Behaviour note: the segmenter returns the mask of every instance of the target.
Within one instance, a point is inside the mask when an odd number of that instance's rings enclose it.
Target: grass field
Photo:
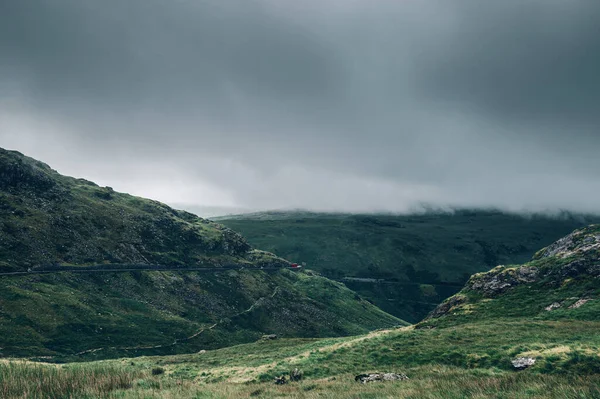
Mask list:
[[[264,398],[281,397],[304,398],[487,398],[600,398],[600,322],[556,321],[509,319],[486,323],[422,330],[411,327],[373,332],[363,336],[329,339],[300,339],[264,341],[195,354],[110,360],[88,363],[56,365],[10,362],[0,363],[0,382],[2,398]],[[354,376],[361,372],[404,372],[411,380],[397,382],[362,384],[354,382]],[[272,378],[295,368],[301,369],[304,375],[303,381],[282,386],[273,385]],[[535,355],[537,362],[532,368],[519,372],[513,370],[509,361],[517,355]]]

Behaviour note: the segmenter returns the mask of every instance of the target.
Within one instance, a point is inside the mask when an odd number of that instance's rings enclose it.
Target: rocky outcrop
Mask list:
[[[47,165],[27,158],[21,153],[14,151],[8,151],[0,149],[0,190],[14,191],[27,190],[40,194],[53,188],[56,184],[49,174],[53,170]]]
[[[578,230],[537,253],[532,261],[521,266],[498,266],[490,271],[473,275],[460,293],[446,300],[430,313],[423,323],[418,324],[416,328],[432,328],[431,320],[449,314],[468,314],[480,312],[485,303],[496,303],[500,299],[511,295],[512,290],[517,287],[532,288],[537,300],[535,305],[531,302],[525,304],[530,315],[543,309],[548,312],[561,308],[576,309],[595,297],[594,290],[600,278],[600,225],[592,225],[583,229]],[[494,311],[508,314],[519,314],[514,310],[519,308],[525,290],[520,290],[514,304],[505,302],[504,307],[497,307]],[[554,293],[564,292],[564,299],[557,300],[557,295],[544,295],[546,291]]]
[[[576,254],[580,254],[592,251],[600,251],[600,225],[593,225],[586,228],[578,230],[559,240],[538,252],[533,258],[537,260],[550,257],[554,257],[565,258]]]
[[[493,297],[503,292],[512,287],[526,283],[532,283],[538,280],[540,274],[537,267],[524,265],[516,268],[506,268],[500,266],[486,273],[480,273],[473,276],[467,283],[467,288],[480,293],[487,297]]]

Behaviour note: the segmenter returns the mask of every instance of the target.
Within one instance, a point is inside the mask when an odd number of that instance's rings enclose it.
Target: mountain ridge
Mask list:
[[[125,355],[184,353],[255,341],[265,334],[276,334],[286,337],[315,337],[359,334],[378,328],[407,323],[380,310],[344,286],[310,272],[286,270],[290,262],[271,253],[252,248],[243,237],[229,228],[184,211],[175,210],[162,203],[116,192],[86,180],[63,176],[43,163],[17,152],[0,149],[0,272],[22,274],[0,277],[0,356],[49,357],[55,361],[118,357]],[[142,270],[159,264],[169,270]],[[86,273],[90,268],[97,269],[94,273]]]

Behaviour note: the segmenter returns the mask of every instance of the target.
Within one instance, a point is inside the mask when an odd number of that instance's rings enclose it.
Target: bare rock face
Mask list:
[[[472,277],[467,284],[468,288],[481,293],[487,297],[493,297],[504,292],[508,289],[515,286],[526,283],[532,283],[538,280],[539,276],[539,270],[533,266],[523,266],[516,268],[505,268],[500,266],[488,272],[477,274]]]
[[[577,254],[583,254],[587,252],[600,250],[600,232],[597,225],[578,230],[559,240],[538,252],[533,259],[541,259],[551,257],[565,258]]]
[[[387,373],[372,373],[370,374],[360,374],[355,377],[355,381],[365,384],[369,382],[384,381],[400,381],[410,379],[405,374]]]
[[[511,361],[512,364],[515,369],[519,370],[523,370],[530,367],[534,365],[536,361],[535,358],[527,357],[519,357]]]

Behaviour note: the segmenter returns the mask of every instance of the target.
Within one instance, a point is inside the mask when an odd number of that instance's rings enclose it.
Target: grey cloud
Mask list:
[[[495,206],[507,208],[565,208],[588,211],[600,211],[592,196],[600,192],[597,151],[600,147],[600,50],[600,2],[543,0],[489,2],[475,1],[339,1],[211,0],[183,1],[139,0],[117,1],[66,0],[36,1],[5,0],[0,5],[0,145],[15,147],[56,165],[65,173],[82,174],[118,188],[174,202],[223,203],[250,208],[303,207],[318,209],[407,211],[422,201],[442,206]]]

